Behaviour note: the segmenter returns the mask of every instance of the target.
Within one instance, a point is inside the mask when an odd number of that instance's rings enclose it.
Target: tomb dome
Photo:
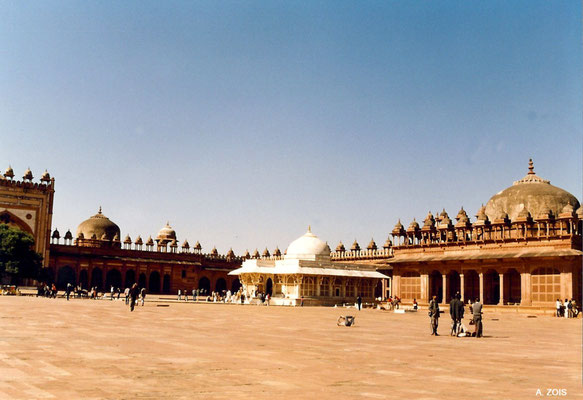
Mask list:
[[[515,220],[523,210],[529,211],[532,216],[537,216],[551,210],[554,215],[558,215],[567,204],[571,204],[576,210],[580,204],[575,196],[561,188],[551,185],[550,181],[543,179],[535,174],[532,159],[529,162],[529,171],[525,177],[513,183],[513,185],[501,191],[490,198],[486,205],[485,212],[489,219],[493,220],[503,213],[507,213],[510,220]]]
[[[284,259],[302,259],[307,260],[326,259],[330,259],[330,248],[328,244],[320,239],[314,234],[311,231],[310,227],[308,227],[308,231],[302,236],[290,243],[285,254]]]
[[[120,228],[102,213],[101,207],[100,206],[98,213],[78,225],[76,237],[79,237],[81,233],[86,238],[90,238],[94,236],[98,238],[103,238],[106,240],[112,241],[116,235],[120,238]]]

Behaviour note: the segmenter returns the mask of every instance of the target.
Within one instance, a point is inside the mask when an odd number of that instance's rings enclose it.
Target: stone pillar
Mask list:
[[[530,272],[521,272],[521,305],[525,305],[527,306],[532,305],[531,281],[531,276]]]
[[[400,284],[400,275],[393,275],[392,283],[391,288],[391,296],[397,296],[401,297]]]
[[[423,272],[420,276],[421,301],[428,303],[430,299],[429,298],[429,275]]]
[[[460,278],[460,289],[461,301],[463,302],[465,301],[464,292],[464,274],[462,273],[459,274]]]
[[[444,272],[444,274],[442,274],[442,304],[446,304],[447,302],[447,276]]]
[[[483,272],[480,272],[479,275],[479,291],[480,301],[483,305],[484,303],[484,287]]]
[[[499,292],[499,301],[498,305],[504,305],[504,275],[505,274],[501,273],[499,275],[499,285],[500,283]]]

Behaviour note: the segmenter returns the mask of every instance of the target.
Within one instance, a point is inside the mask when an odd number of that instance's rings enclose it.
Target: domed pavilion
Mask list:
[[[248,259],[243,263],[242,267],[229,273],[229,275],[238,275],[247,298],[253,298],[258,293],[270,294],[272,298],[271,303],[278,305],[298,305],[302,304],[307,305],[330,305],[355,302],[356,298],[359,294],[364,302],[370,302],[374,300],[374,290],[379,280],[389,278],[376,271],[374,266],[367,264],[345,263],[332,263],[329,245],[316,236],[309,227],[307,233],[290,243],[283,257],[269,257]]]

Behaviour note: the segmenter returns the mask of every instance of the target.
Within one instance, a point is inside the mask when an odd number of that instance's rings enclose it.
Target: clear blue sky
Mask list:
[[[169,220],[181,240],[200,241],[207,252],[215,245],[220,252],[284,248],[311,224],[313,231],[333,247],[341,240],[366,245],[371,238],[382,244],[399,217],[404,224],[444,208],[454,216],[462,205],[473,215],[491,196],[526,174],[529,157],[534,159],[536,173],[582,199],[582,83],[581,2],[577,1],[244,1],[141,1],[2,1],[0,8],[0,163],[3,170],[10,162],[19,177],[29,165],[37,179],[46,168],[57,179],[53,227],[74,232],[78,224],[102,206],[105,214],[119,225],[123,234],[153,236]]]

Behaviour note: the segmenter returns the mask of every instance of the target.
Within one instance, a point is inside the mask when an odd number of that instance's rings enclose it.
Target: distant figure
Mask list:
[[[464,306],[461,300],[461,296],[458,292],[450,302],[450,314],[452,321],[452,326],[451,330],[450,335],[454,336],[458,336],[461,329],[461,322],[463,318],[464,310]]]
[[[182,300],[181,299],[181,291],[182,290],[178,289],[177,296],[178,301]]]
[[[140,291],[141,306],[144,306],[145,299],[146,295],[146,289],[144,288],[143,287]]]
[[[413,310],[418,310],[418,303],[415,297],[413,300]]]
[[[564,305],[563,308],[564,311],[563,312],[565,318],[570,318],[569,309],[569,307],[570,303],[568,299],[565,299]]]
[[[473,303],[472,308],[473,319],[475,327],[475,336],[477,337],[481,337],[483,336],[482,313],[482,305],[479,300],[480,299],[475,299],[477,300]]]
[[[133,311],[138,297],[139,291],[139,289],[137,283],[134,283],[131,288],[130,291],[130,311]]]
[[[558,300],[557,298],[556,303],[556,315],[557,317],[561,317],[561,312],[562,304],[559,298]]]
[[[128,287],[126,287],[124,291],[125,300],[125,304],[127,305],[129,304],[129,300],[130,288]]]
[[[357,309],[360,311],[362,307],[362,300],[360,294],[357,298]]]
[[[188,293],[186,289],[185,288],[184,293],[185,300],[187,303],[188,299]]]
[[[110,289],[110,300],[113,300],[114,298],[114,289],[115,291],[113,284]]]
[[[192,298],[193,302],[196,301],[196,290],[194,289],[192,289]]]
[[[72,290],[72,285],[69,283],[67,283],[66,292],[66,298],[68,302],[69,300],[70,294]]]
[[[300,303],[300,307],[303,307],[304,303],[304,298],[305,297],[301,296]]]
[[[428,313],[430,317],[432,330],[432,335],[439,336],[437,332],[439,316],[440,316],[439,303],[438,305],[437,299],[435,295],[433,295],[431,300],[429,304],[429,313]]]
[[[266,294],[265,299],[266,306],[269,306],[269,304],[271,296],[270,294]]]

